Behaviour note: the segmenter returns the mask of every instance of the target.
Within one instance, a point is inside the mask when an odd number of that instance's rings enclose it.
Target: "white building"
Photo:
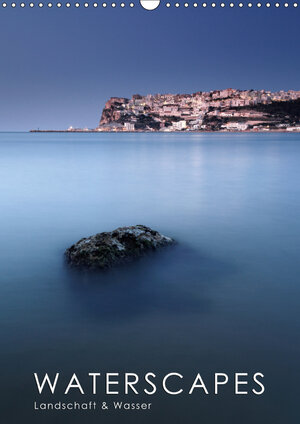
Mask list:
[[[245,123],[233,122],[229,122],[231,123],[224,124],[223,127],[229,130],[238,131],[243,131],[247,130],[248,126],[249,125]]]
[[[177,131],[182,131],[180,130],[186,129],[187,125],[186,121],[184,120],[180,120],[182,121],[174,122],[173,125],[173,129]]]
[[[133,131],[135,130],[135,126],[134,123],[129,122],[125,122],[124,125],[124,129],[127,131]]]

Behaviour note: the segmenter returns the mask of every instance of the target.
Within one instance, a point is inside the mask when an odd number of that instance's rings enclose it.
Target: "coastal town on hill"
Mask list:
[[[99,124],[95,129],[69,127],[68,132],[198,132],[216,131],[223,132],[236,132],[251,131],[255,132],[268,131],[300,132],[300,91],[291,90],[274,92],[263,90],[241,90],[229,88],[207,92],[197,92],[193,94],[149,94],[145,96],[137,94],[133,95],[130,99],[122,97],[113,97],[108,100],[103,110]]]

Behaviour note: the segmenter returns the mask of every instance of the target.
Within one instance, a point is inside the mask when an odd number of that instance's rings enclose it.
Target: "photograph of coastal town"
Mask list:
[[[112,97],[105,104],[98,126],[94,129],[69,127],[66,131],[75,132],[92,132],[96,131],[103,132],[132,132],[136,131],[153,132],[157,131],[164,132],[187,131],[199,132],[216,131],[229,131],[236,132],[247,131],[258,132],[277,131],[300,132],[300,92],[295,90],[272,92],[264,90],[241,90],[228,88],[223,90],[213,90],[209,92],[198,92],[191,94],[159,94],[143,96],[135,93],[131,98]]]
[[[268,131],[272,130],[287,131],[300,131],[300,91],[291,90],[287,92],[281,91],[273,93],[268,91],[226,89],[222,90],[214,90],[210,92],[199,92],[191,94],[175,95],[168,94],[162,95],[133,95],[131,99],[119,98],[112,98],[106,104],[97,131],[161,131],[165,132],[176,131]]]
[[[299,282],[300,224],[300,102],[299,7],[286,3],[179,3],[147,0],[127,3],[0,3],[0,200],[1,253],[0,258],[0,309],[1,335],[0,424],[196,424],[296,424],[299,420],[300,289]]]

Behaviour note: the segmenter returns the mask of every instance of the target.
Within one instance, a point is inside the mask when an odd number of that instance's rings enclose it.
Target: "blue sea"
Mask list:
[[[137,423],[290,424],[298,423],[300,331],[299,301],[300,245],[300,134],[136,134],[0,133],[0,223],[1,245],[0,266],[1,378],[1,424]],[[144,224],[176,239],[177,245],[130,264],[108,272],[91,273],[69,269],[64,260],[64,250],[82,237],[122,226]],[[74,401],[106,401],[109,407],[112,401],[152,402],[151,411],[78,411],[33,411],[34,402]],[[120,383],[120,395],[104,396],[105,372],[134,372],[140,375],[140,395],[123,396]],[[154,396],[145,396],[142,378],[146,372],[156,373],[158,387],[163,375],[173,371],[183,374],[184,380],[172,379],[173,388],[186,390],[179,396],[166,395],[160,388]],[[33,372],[54,374],[60,371],[61,379],[56,394],[38,395],[33,376]],[[75,371],[87,393],[64,395],[64,385]],[[248,385],[243,386],[249,395],[234,395],[234,372],[249,373]],[[265,393],[259,397],[252,393],[252,376],[256,371],[264,374]],[[199,371],[206,384],[209,396],[200,389],[188,396],[188,389]],[[214,372],[227,372],[230,381],[214,395]],[[93,396],[88,372],[100,372],[98,394]]]

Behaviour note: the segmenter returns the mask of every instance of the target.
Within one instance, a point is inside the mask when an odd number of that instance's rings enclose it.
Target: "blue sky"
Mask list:
[[[300,89],[299,18],[300,8],[232,8],[167,8],[160,6],[156,11],[148,12],[139,7],[85,9],[45,8],[23,9],[19,7],[0,9],[0,130],[27,130],[33,128],[65,128],[71,125],[95,127],[98,123],[105,101],[112,96],[130,96],[135,93],[144,94],[162,92],[186,93],[230,87],[244,89],[249,88],[277,90],[282,89]]]

